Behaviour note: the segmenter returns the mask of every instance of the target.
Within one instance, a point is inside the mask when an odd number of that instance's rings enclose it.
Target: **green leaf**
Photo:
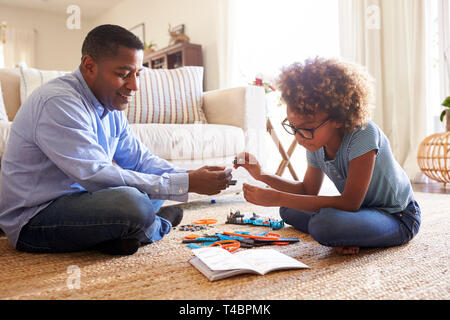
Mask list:
[[[445,114],[446,114],[447,110],[446,110],[442,111],[442,112],[440,116],[440,121],[443,122]]]
[[[443,101],[441,105],[445,107],[446,107],[450,108],[450,96],[448,97]]]

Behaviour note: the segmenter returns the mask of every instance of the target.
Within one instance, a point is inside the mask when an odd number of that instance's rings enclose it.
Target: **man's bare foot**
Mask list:
[[[358,254],[359,252],[359,247],[355,246],[343,246],[339,247],[335,247],[336,251],[340,254],[345,255],[351,255]]]

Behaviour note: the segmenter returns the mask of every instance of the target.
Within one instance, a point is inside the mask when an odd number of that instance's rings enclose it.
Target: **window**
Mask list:
[[[450,84],[449,80],[450,70],[450,25],[449,21],[450,17],[450,9],[449,0],[440,0],[436,1],[427,1],[427,12],[426,16],[427,20],[427,46],[426,50],[427,86],[426,90],[427,98],[427,107],[429,116],[427,122],[428,134],[445,131],[444,124],[440,121],[439,116],[442,110],[441,104],[445,97],[450,96]]]
[[[296,61],[304,61],[307,57],[322,56],[339,56],[338,1],[334,0],[276,0],[248,0],[244,1],[236,1],[233,23],[236,37],[235,42],[236,62],[234,84],[239,85],[254,79],[255,75],[261,74],[267,77],[276,77],[281,67]]]
[[[254,80],[255,76],[262,76],[264,80],[270,81],[277,77],[282,67],[298,61],[303,61],[307,58],[316,56],[331,57],[339,57],[339,47],[338,0],[239,0],[234,3],[231,21],[232,25],[234,62],[231,66],[231,77],[230,82],[232,86],[246,85]],[[286,152],[293,141],[293,136],[285,132],[280,124],[286,115],[286,106],[278,106],[269,100],[269,118]],[[275,174],[282,159],[269,134],[267,134],[266,141],[267,158],[259,159],[265,170]],[[306,169],[306,160],[305,149],[297,146],[291,158],[291,162],[299,179],[302,180]],[[323,191],[336,191],[330,180],[325,179]],[[292,178],[287,167],[282,177]]]

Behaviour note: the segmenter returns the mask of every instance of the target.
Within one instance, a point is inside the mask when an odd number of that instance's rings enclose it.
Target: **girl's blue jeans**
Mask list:
[[[291,225],[296,229],[308,234],[322,245],[332,247],[347,246],[370,247],[388,247],[400,245],[407,243],[418,233],[421,222],[421,214],[420,209],[416,201],[411,201],[404,211],[396,213],[388,213],[369,208],[363,208],[356,212],[348,212],[332,208],[324,208],[315,213],[302,211],[294,209],[282,207],[280,209],[280,216],[286,223]]]
[[[151,200],[148,195],[133,187],[114,187],[90,193],[85,191],[62,196],[57,199],[31,219],[22,229],[16,247],[20,251],[45,253],[54,252],[67,252],[87,250],[102,242],[117,239],[136,239],[145,244],[160,240],[170,231],[172,227],[170,222],[156,215],[157,211],[161,208],[164,200]]]

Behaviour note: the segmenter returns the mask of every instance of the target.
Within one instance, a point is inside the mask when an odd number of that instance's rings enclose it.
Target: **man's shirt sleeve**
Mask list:
[[[126,186],[134,187],[149,194],[153,199],[167,199],[179,201],[186,201],[188,188],[188,174],[184,172],[178,172],[171,170],[167,164],[158,160],[149,153],[138,151],[127,161],[125,151],[113,156],[128,169],[113,165],[110,157],[99,142],[98,133],[94,132],[95,119],[85,106],[65,97],[53,97],[45,103],[34,129],[35,141],[42,151],[58,168],[88,191],[92,192],[109,187]],[[148,170],[139,167],[138,160],[143,159]],[[127,142],[128,138],[124,137],[123,144]],[[154,170],[149,167],[155,165]],[[161,164],[161,168],[155,168]]]

